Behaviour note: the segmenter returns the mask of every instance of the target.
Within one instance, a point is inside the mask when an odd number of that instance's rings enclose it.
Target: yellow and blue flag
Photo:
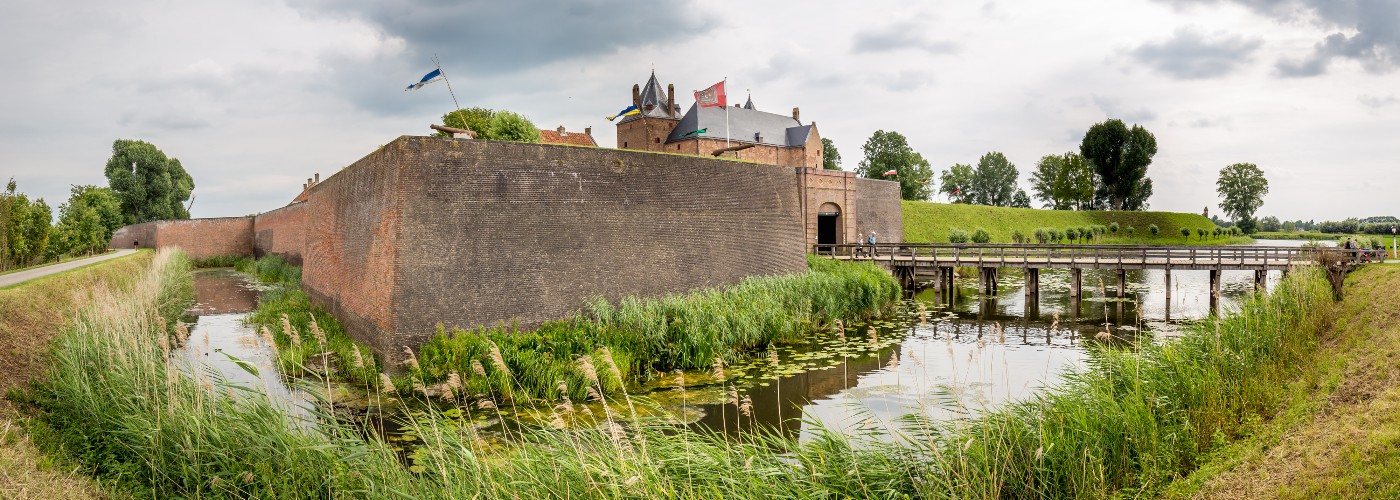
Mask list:
[[[639,114],[640,110],[634,105],[629,106],[618,113],[614,115],[605,117],[607,120],[612,121],[619,117],[629,116],[632,115]]]

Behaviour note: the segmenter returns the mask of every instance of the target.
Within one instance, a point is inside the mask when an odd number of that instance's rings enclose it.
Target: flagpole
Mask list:
[[[730,147],[730,134],[728,114],[727,91],[727,75],[724,80],[724,90],[726,97],[724,106],[725,112],[726,126],[725,130],[726,134],[726,148]]]
[[[462,123],[463,128],[470,130],[470,128],[467,124],[464,116],[461,112],[461,109],[450,84],[450,81],[447,76],[442,70],[437,55],[434,53],[433,61],[440,74],[441,74],[447,86],[450,95],[454,103],[454,109]],[[479,133],[479,131],[472,131],[475,133]]]

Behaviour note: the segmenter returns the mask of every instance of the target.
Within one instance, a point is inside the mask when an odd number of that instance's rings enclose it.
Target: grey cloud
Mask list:
[[[1189,28],[1178,29],[1171,38],[1158,42],[1145,43],[1130,52],[1134,59],[1178,79],[1199,79],[1219,77],[1229,74],[1248,61],[1261,44],[1260,40],[1222,33],[1207,36]]]
[[[1230,128],[1233,122],[1231,118],[1227,116],[1211,117],[1202,116],[1191,120],[1186,124],[1193,128],[1214,128],[1218,127],[1225,128]]]
[[[884,28],[857,33],[853,39],[852,51],[856,53],[863,53],[884,52],[908,49],[920,50],[932,54],[950,54],[959,52],[962,48],[954,42],[943,40],[931,40],[924,36],[921,27],[915,22],[904,22],[891,25]]]
[[[1374,73],[1387,73],[1400,66],[1400,8],[1394,0],[1157,0],[1161,2],[1181,6],[1227,3],[1242,5],[1260,14],[1283,21],[1310,21],[1328,29],[1339,29],[1354,33],[1349,35],[1342,32],[1332,33],[1316,44],[1310,54],[1280,60],[1274,65],[1278,74],[1287,77],[1305,77],[1321,75],[1326,72],[1332,61],[1339,58],[1357,61],[1368,71]]]
[[[128,113],[120,117],[116,122],[124,127],[133,127],[140,130],[169,131],[180,131],[204,129],[210,127],[211,123],[192,114],[185,114],[170,112],[163,112],[159,113],[149,114]]]
[[[1362,104],[1370,108],[1379,108],[1400,103],[1400,99],[1396,95],[1378,96],[1363,94],[1358,97],[1358,101]]]
[[[1146,108],[1128,109],[1121,106],[1116,100],[1106,97],[1098,95],[1094,95],[1091,99],[1093,104],[1105,113],[1108,118],[1114,118],[1119,119],[1129,124],[1149,122],[1156,118],[1156,113]]]

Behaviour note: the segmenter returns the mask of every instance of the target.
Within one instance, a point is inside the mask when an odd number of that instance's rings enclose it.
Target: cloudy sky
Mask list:
[[[1097,0],[958,2],[626,2],[618,0],[539,1],[257,0],[234,2],[67,2],[5,0],[0,18],[0,178],[14,177],[22,191],[46,198],[56,211],[72,184],[106,184],[102,172],[114,138],[144,139],[180,159],[196,180],[194,217],[241,215],[274,209],[290,200],[314,172],[327,176],[399,135],[422,135],[453,103],[442,84],[403,93],[439,56],[462,105],[509,109],[524,113],[543,128],[592,126],[600,145],[615,146],[613,127],[603,117],[630,103],[630,89],[654,70],[663,83],[675,83],[685,108],[691,92],[727,77],[739,101],[749,89],[759,109],[782,113],[796,107],[839,147],[848,170],[860,162],[860,146],[875,130],[898,130],[939,170],[1000,150],[1019,166],[1023,184],[1040,156],[1075,150],[1087,127],[1110,117],[1145,126],[1156,135],[1160,149],[1148,173],[1155,181],[1154,210],[1218,212],[1214,183],[1219,169],[1234,162],[1255,162],[1272,183],[1260,215],[1318,220],[1400,213],[1394,198],[1400,179],[1400,7],[1398,0]]]

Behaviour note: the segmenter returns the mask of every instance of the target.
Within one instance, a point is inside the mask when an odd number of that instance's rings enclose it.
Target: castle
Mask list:
[[[633,85],[631,100],[640,113],[624,117],[617,125],[617,148],[709,156],[720,150],[742,148],[731,152],[727,157],[764,164],[795,167],[823,168],[823,150],[821,138],[815,123],[801,124],[799,108],[793,108],[790,116],[758,111],[750,98],[742,107],[737,104],[728,108],[691,106],[683,115],[675,101],[674,85],[668,85],[664,90],[653,72],[645,85]]]

